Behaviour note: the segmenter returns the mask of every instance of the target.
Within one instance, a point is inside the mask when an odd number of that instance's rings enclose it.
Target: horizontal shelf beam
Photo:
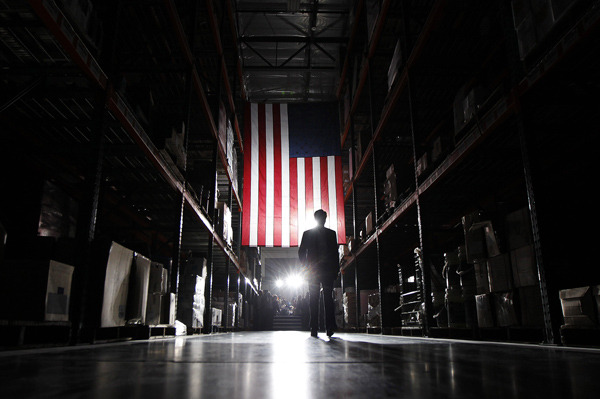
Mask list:
[[[343,270],[356,260],[356,257],[363,253],[375,240],[375,237],[378,237],[389,229],[416,203],[418,196],[423,194],[443,178],[447,173],[461,162],[469,152],[476,148],[483,138],[491,133],[515,111],[515,101],[510,101],[506,98],[501,98],[488,112],[481,117],[479,126],[473,126],[463,139],[459,142],[454,150],[447,157],[427,178],[423,183],[418,186],[416,190],[397,207],[389,218],[385,220],[365,242],[357,249],[356,253],[351,255],[347,262],[342,266]]]
[[[185,58],[192,70],[192,78],[193,86],[201,102],[203,111],[207,119],[212,136],[215,138],[220,160],[226,172],[230,185],[232,182],[232,177],[230,174],[226,157],[226,152],[222,147],[219,139],[218,132],[207,97],[195,64],[194,58],[185,33],[177,10],[173,0],[163,0],[168,13],[180,46]],[[240,210],[242,209],[241,199],[237,190],[233,190],[236,201]]]
[[[240,269],[239,259],[214,230],[212,224],[190,192],[184,188],[184,184],[169,167],[159,154],[158,150],[135,117],[133,113],[122,98],[112,90],[108,90],[106,105],[129,135],[145,154],[149,160],[172,188],[178,192],[183,194],[186,202],[191,208],[218,245],[234,264],[239,271]],[[107,90],[109,86],[107,75],[103,72],[99,65],[74,30],[68,20],[52,0],[28,0],[35,12],[76,65],[102,89]],[[204,106],[212,128],[216,131],[207,101],[196,70],[193,70],[193,80],[196,89],[201,94]],[[191,53],[184,48],[185,57],[191,57]],[[180,24],[179,29],[183,32]]]

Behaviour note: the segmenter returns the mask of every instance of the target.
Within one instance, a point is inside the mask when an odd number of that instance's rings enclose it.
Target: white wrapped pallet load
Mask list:
[[[137,324],[146,324],[146,314],[148,298],[149,274],[150,276],[151,261],[147,258],[135,252],[134,260],[131,273],[126,315],[128,323]]]
[[[126,248],[117,243],[112,242],[107,263],[106,275],[104,285],[104,291],[101,318],[101,327],[113,327],[126,325],[125,324],[127,298],[131,268],[133,257],[133,251]]]
[[[49,266],[48,281],[46,294],[45,321],[69,321],[69,307],[72,278],[74,267],[66,264],[51,260]]]

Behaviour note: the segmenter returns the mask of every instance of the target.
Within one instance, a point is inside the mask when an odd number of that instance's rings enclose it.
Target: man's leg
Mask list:
[[[329,336],[333,335],[333,332],[336,328],[334,309],[333,292],[333,286],[332,282],[322,282],[323,288],[324,306],[325,312],[325,316],[327,335]]]
[[[320,286],[318,282],[312,281],[309,284],[309,309],[310,319],[309,324],[311,331],[311,336],[317,336],[319,320],[319,304]]]

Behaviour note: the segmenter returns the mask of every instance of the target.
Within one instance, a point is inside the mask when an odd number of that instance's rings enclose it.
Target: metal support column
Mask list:
[[[93,329],[99,325],[99,320],[94,320],[94,314],[88,314],[88,305],[93,308],[90,302],[97,299],[89,297],[90,287],[92,283],[92,245],[95,237],[102,182],[105,153],[105,136],[107,124],[106,92],[97,94],[95,113],[96,138],[95,142],[96,150],[96,156],[94,164],[90,166],[85,182],[88,190],[82,211],[81,222],[78,227],[78,265],[75,269],[73,277],[71,318],[73,327],[72,338],[72,343],[76,344],[82,342],[86,327]],[[84,337],[93,339],[93,331],[88,331],[92,334],[88,337]]]
[[[236,298],[239,297],[240,291],[240,285],[241,273],[238,269],[237,273],[237,277],[236,292]],[[245,292],[243,295],[242,293],[243,298],[247,297]],[[238,327],[238,321],[236,321],[236,327]],[[244,318],[246,318],[246,316],[244,313]]]
[[[360,325],[360,296],[358,284],[358,272],[359,264],[358,257],[355,257],[354,262],[354,283],[355,289],[356,317],[357,329]],[[356,189],[352,186],[352,219],[353,235],[355,242],[358,242],[357,238],[356,213],[357,204],[356,193]],[[353,116],[351,115],[350,131],[351,137],[351,153],[353,164],[355,167],[356,159],[355,134]],[[355,170],[353,170],[353,181],[355,177]],[[354,181],[350,182],[354,187]]]
[[[414,99],[411,84],[411,77],[409,72],[407,75],[407,88],[409,109],[412,144],[412,149],[414,164],[415,190],[416,194],[417,221],[419,236],[419,245],[423,259],[425,256],[425,252],[423,246],[423,235],[421,211],[419,191],[419,185],[417,171],[417,166],[415,124],[414,106],[413,101]],[[427,262],[419,262],[421,269],[423,298],[425,305],[424,313],[423,317],[424,321],[423,326],[425,335],[429,335],[429,329],[433,320],[431,294],[430,273],[426,266]]]
[[[205,283],[205,307],[203,331],[206,335],[212,332],[212,284],[214,264],[213,255],[214,239],[213,232],[210,232],[208,239],[207,262],[207,277]],[[218,143],[215,138],[212,160],[212,165],[211,176],[212,176],[210,197],[208,203],[208,215],[212,223],[212,231],[214,231],[215,219],[215,204],[216,198],[217,176],[218,148]]]
[[[381,282],[381,272],[380,249],[379,237],[376,231],[377,222],[379,218],[378,211],[378,187],[377,183],[378,179],[377,172],[377,167],[375,145],[373,140],[374,134],[373,122],[372,85],[372,78],[371,80],[372,69],[370,68],[368,72],[368,81],[369,89],[368,87],[369,99],[369,112],[371,135],[371,141],[373,142],[371,158],[372,156],[373,180],[373,187],[374,213],[373,222],[375,233],[375,242],[377,274],[377,278],[380,306],[380,315],[381,333],[383,333],[383,323],[384,319],[383,308],[383,292]]]
[[[180,272],[182,267],[181,262],[181,256],[184,222],[184,214],[186,201],[185,198],[187,190],[187,156],[189,144],[189,138],[191,130],[190,126],[191,122],[193,94],[194,93],[193,80],[194,63],[192,62],[186,75],[186,81],[185,93],[186,107],[184,119],[183,133],[184,137],[184,154],[185,154],[182,173],[183,177],[183,188],[181,194],[181,199],[179,211],[179,222],[176,234],[177,238],[177,242],[173,249],[174,250],[170,273],[171,290],[175,295],[175,314],[177,314],[179,297],[179,286]],[[196,18],[193,18],[190,28],[188,41],[191,48],[193,46],[194,30]],[[193,14],[195,15],[197,7],[195,5]]]
[[[555,329],[552,322],[550,304],[540,236],[537,212],[537,208],[535,198],[526,132],[519,95],[515,91],[514,96],[514,100],[517,105],[517,129],[518,129],[526,193],[527,197],[533,236],[533,247],[535,256],[544,322],[544,339],[545,343],[550,344],[559,343],[559,334],[555,334]],[[524,67],[519,55],[517,45],[516,34],[513,27],[511,9],[504,2],[498,1],[505,37],[508,37],[507,43],[513,43],[513,46],[506,46],[506,52],[510,65],[510,74],[512,87],[516,87],[524,73]]]
[[[411,82],[411,75],[407,66],[407,87],[412,147],[413,162],[414,168],[415,190],[416,194],[417,222],[419,237],[419,246],[422,259],[426,258],[426,252],[423,247],[423,235],[421,211],[417,170],[416,138],[415,125],[414,97]],[[421,270],[422,282],[421,287],[423,295],[424,305],[424,321],[423,326],[425,335],[429,335],[429,329],[433,321],[433,313],[431,295],[431,288],[430,273],[426,266],[429,262],[421,261],[419,263]],[[403,46],[407,55],[409,46],[408,40],[409,36],[407,27],[409,22],[408,16],[402,2],[401,9],[404,21],[403,27],[404,35]]]
[[[242,215],[239,215],[238,222],[239,220],[238,227],[238,231],[236,243],[236,252],[239,258],[241,258],[242,248],[241,242],[242,232],[242,221],[241,219]],[[246,313],[250,309],[243,309],[244,305],[244,300],[247,300],[246,296],[242,296],[242,313],[244,316],[244,320],[248,320]],[[240,297],[239,296],[239,278],[238,276],[238,284],[236,290],[236,298]],[[239,317],[236,317],[235,324],[235,328],[239,328]],[[249,323],[245,323],[245,327],[246,329]],[[230,202],[232,203],[233,200],[230,196]],[[249,269],[249,265],[247,263],[246,268]],[[255,276],[255,272],[254,269],[252,275]],[[237,274],[239,275],[239,270],[236,270]],[[248,261],[248,256],[244,258]],[[252,301],[248,301],[249,305]],[[250,294],[252,296],[252,290]]]
[[[106,131],[109,118],[107,109],[108,95],[113,86],[109,83],[105,90],[98,91],[94,104],[95,147],[96,151],[95,163],[91,165],[85,179],[87,193],[80,211],[80,216],[77,228],[78,258],[73,277],[71,303],[71,314],[72,326],[71,343],[80,343],[84,338],[84,332],[88,329],[89,336],[85,338],[94,339],[94,333],[93,329],[100,325],[95,312],[88,312],[88,307],[93,308],[98,303],[91,303],[102,299],[89,297],[92,282],[92,247],[96,232],[96,227],[102,186],[106,141]],[[110,23],[105,28],[106,33],[101,61],[109,73],[109,79],[114,79],[116,66],[117,44],[121,11],[121,7],[117,1],[113,0],[113,7],[107,7]]]
[[[225,272],[226,277],[225,286],[226,284],[224,299],[224,305],[222,326],[226,330],[228,326],[227,325],[228,308],[229,300],[229,283],[230,277],[229,279],[230,265],[230,260],[229,256],[226,257]],[[228,188],[228,206],[231,211],[231,209],[233,196],[231,184]],[[231,326],[235,328],[235,323]]]
[[[531,169],[529,159],[527,143],[524,126],[521,114],[518,114],[518,126],[525,184],[533,236],[533,245],[537,269],[538,280],[542,304],[542,308],[544,321],[544,333],[545,343],[550,344],[557,343],[554,332],[552,323],[544,263],[538,222],[537,211],[533,186]]]

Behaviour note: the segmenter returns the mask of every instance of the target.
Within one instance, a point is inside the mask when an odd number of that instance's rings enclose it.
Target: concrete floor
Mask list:
[[[75,347],[0,352],[0,398],[253,398],[476,398],[599,398],[600,386],[600,350],[594,350],[528,345],[497,344],[476,342],[340,333],[329,339],[321,332],[318,338],[311,338],[308,332],[283,331],[279,332],[244,332]]]

